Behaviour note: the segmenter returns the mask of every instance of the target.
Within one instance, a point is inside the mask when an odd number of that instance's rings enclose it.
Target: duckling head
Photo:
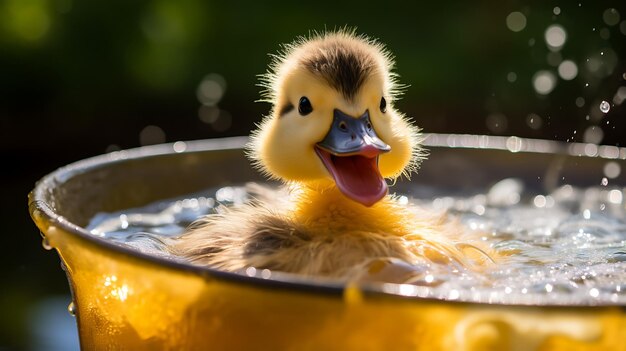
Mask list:
[[[376,41],[345,30],[301,38],[285,47],[281,54],[274,56],[274,62],[262,79],[265,90],[265,100],[273,105],[270,115],[265,117],[252,136],[248,151],[255,164],[268,176],[288,182],[295,182],[319,189],[337,186],[343,195],[366,206],[372,206],[386,195],[388,190],[385,178],[393,180],[403,174],[408,175],[417,168],[422,155],[417,128],[411,125],[404,115],[394,109],[393,103],[399,92],[395,77],[391,55]]]

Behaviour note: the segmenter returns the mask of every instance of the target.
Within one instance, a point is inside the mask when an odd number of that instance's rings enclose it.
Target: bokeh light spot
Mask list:
[[[620,15],[618,11],[614,8],[608,8],[610,9],[606,9],[603,13],[603,20],[607,25],[612,26],[613,26],[619,23],[620,19]]]
[[[526,26],[526,17],[520,12],[512,12],[507,16],[506,21],[507,28],[514,32],[518,32],[523,30]]]
[[[159,126],[149,125],[142,129],[139,135],[140,145],[148,145],[164,143],[165,141],[165,133]]]
[[[543,120],[539,115],[532,113],[526,117],[526,122],[528,126],[532,129],[537,130],[541,128],[543,124]]]
[[[613,161],[606,163],[603,168],[604,175],[608,178],[612,179],[616,178],[620,175],[621,171],[621,167],[617,162]]]
[[[601,128],[600,128],[596,126],[589,126],[584,132],[583,136],[583,140],[585,143],[600,144],[604,137],[604,133]]]
[[[0,20],[4,23],[4,27],[15,36],[22,40],[30,42],[36,42],[43,38],[48,32],[50,28],[52,19],[48,10],[47,1],[41,0],[7,0],[0,9]]]
[[[562,26],[554,24],[548,27],[545,32],[544,36],[547,44],[550,50],[555,51],[560,50],[565,43],[567,38],[567,34],[565,30]]]
[[[517,79],[517,74],[514,72],[509,72],[507,75],[507,80],[512,83],[516,81]]]
[[[204,77],[198,86],[196,93],[199,101],[203,104],[209,106],[216,105],[220,101],[224,94],[226,89],[226,81],[222,76],[218,74],[213,73]]]
[[[626,86],[622,86],[618,88],[613,98],[613,103],[616,105],[621,105],[626,99]]]
[[[536,92],[542,95],[546,95],[550,93],[555,87],[556,83],[556,77],[552,72],[543,70],[538,72],[534,75],[532,80],[533,82],[533,86]]]
[[[576,64],[572,61],[570,60],[566,60],[562,62],[561,63],[558,68],[558,72],[560,77],[565,80],[571,80],[573,79],[577,76],[578,72],[578,68]]]
[[[488,129],[494,133],[502,133],[506,131],[508,124],[507,119],[505,115],[500,113],[493,113],[488,115],[486,119],[486,124]]]

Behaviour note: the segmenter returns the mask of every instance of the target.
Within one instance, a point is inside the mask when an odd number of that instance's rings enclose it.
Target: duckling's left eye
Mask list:
[[[311,113],[313,110],[311,103],[307,97],[304,96],[300,98],[299,103],[298,110],[300,114],[300,115],[305,116]]]
[[[382,97],[380,103],[380,111],[383,113],[387,112],[386,111],[387,105],[386,101],[384,97]]]

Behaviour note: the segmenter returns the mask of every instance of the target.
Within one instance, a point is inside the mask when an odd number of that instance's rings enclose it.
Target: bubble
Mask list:
[[[517,74],[514,72],[509,72],[507,75],[507,80],[512,83],[516,81],[517,79]]]
[[[611,107],[609,103],[608,102],[603,100],[600,104],[599,106],[600,110],[604,113],[608,113],[609,112]]]
[[[143,128],[139,134],[140,145],[148,145],[164,143],[166,138],[164,132],[159,126],[149,125]]]
[[[506,20],[506,24],[509,29],[514,32],[518,32],[522,30],[526,27],[526,17],[520,12],[512,12],[507,16]]]
[[[606,163],[603,168],[603,172],[606,177],[612,179],[616,178],[620,175],[621,171],[621,166],[616,162],[612,161]]]
[[[606,24],[610,26],[613,26],[620,22],[620,15],[618,11],[614,8],[609,8],[604,11],[603,15],[603,19]]]
[[[211,106],[216,105],[220,101],[223,96],[225,92],[226,86],[226,81],[222,76],[218,74],[213,73],[204,77],[198,86],[196,92],[197,97],[200,102],[205,105]]]
[[[578,72],[578,68],[576,64],[572,61],[570,60],[564,60],[558,67],[558,72],[560,77],[565,80],[571,80],[575,78],[577,76]]]
[[[534,75],[532,80],[534,88],[536,92],[542,95],[546,95],[550,93],[555,87],[556,83],[556,78],[554,74],[549,71],[543,70],[538,72]]]
[[[553,10],[554,15],[558,15],[562,12],[561,11],[560,7],[556,6],[558,7],[554,7]]]
[[[544,36],[547,44],[550,50],[554,51],[558,51],[566,42],[567,36],[565,29],[561,26],[556,24],[548,27],[545,32]]]
[[[576,106],[580,108],[581,106],[582,108],[585,104],[585,99],[582,97],[577,97],[575,101]]]
[[[531,128],[535,130],[541,129],[543,122],[542,118],[539,115],[532,113],[527,116],[526,121],[527,125]]]
[[[589,126],[585,131],[583,135],[583,141],[586,143],[599,144],[602,140],[604,136],[604,134],[601,128],[594,126]]]

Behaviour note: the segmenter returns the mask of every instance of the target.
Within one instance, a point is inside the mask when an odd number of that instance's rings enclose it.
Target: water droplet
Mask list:
[[[608,184],[608,179],[605,177],[603,177],[601,181],[601,185],[603,186],[607,186]]]
[[[52,250],[53,248],[50,244],[47,238],[45,237],[43,237],[42,241],[42,245],[45,250]]]
[[[72,302],[70,302],[67,308],[68,311],[70,315],[75,317],[77,309],[76,310],[76,305],[73,300]]]
[[[609,103],[608,102],[603,100],[600,104],[599,106],[601,111],[604,113],[608,113],[609,112],[611,107]]]

